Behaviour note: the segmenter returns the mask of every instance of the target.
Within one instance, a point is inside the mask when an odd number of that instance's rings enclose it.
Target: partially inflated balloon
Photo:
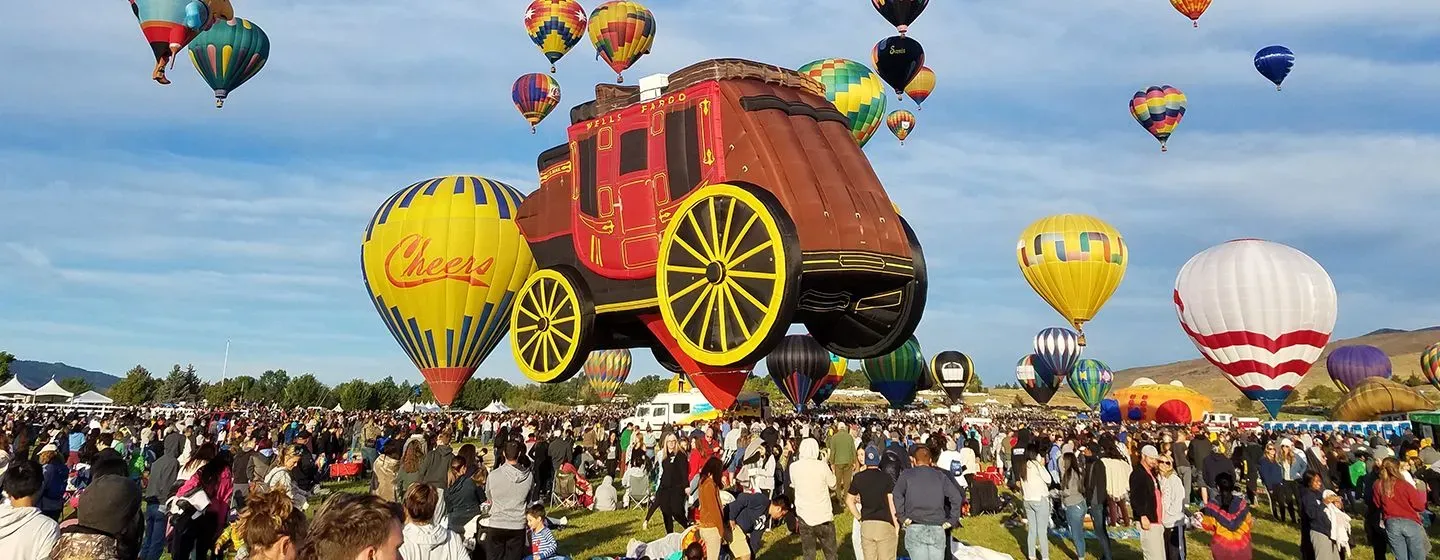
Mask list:
[[[1198,20],[1210,5],[1212,0],[1170,0],[1175,9],[1193,21],[1193,27],[1198,27]]]
[[[912,80],[905,86],[905,94],[911,98],[917,105],[917,110],[933,91],[936,83],[936,77],[934,72],[930,68],[922,66],[920,70]]]
[[[617,83],[623,82],[623,72],[651,50],[656,30],[656,22],[651,12],[640,3],[628,0],[612,0],[600,5],[591,13],[588,25],[590,39],[596,50],[597,58],[603,59],[617,74]]]
[[[1090,409],[1095,410],[1110,391],[1113,384],[1113,373],[1104,363],[1097,360],[1087,358],[1079,360],[1067,377],[1067,383],[1080,400],[1086,404]]]
[[[924,64],[924,51],[919,42],[911,38],[902,36],[893,36],[881,40],[872,49],[872,61],[879,76],[894,89],[897,96],[903,93],[904,89],[919,73]]]
[[[951,402],[958,403],[962,401],[965,389],[974,374],[974,364],[970,357],[960,352],[947,350],[936,354],[931,360],[931,369],[938,378],[941,386],[947,397]]]
[[[846,59],[821,59],[801,66],[797,71],[819,82],[825,87],[826,97],[848,119],[852,136],[862,148],[876,132],[885,114],[886,100],[883,83],[878,75],[862,64]]]
[[[608,402],[612,399],[627,377],[632,365],[632,356],[629,349],[622,348],[597,351],[590,353],[584,366],[584,374],[591,388],[601,401]]]
[[[913,336],[899,348],[889,354],[863,361],[864,371],[869,381],[869,388],[885,397],[892,408],[901,408],[913,402],[921,376],[924,375],[924,359],[918,342]]]
[[[1059,380],[1049,377],[1064,378],[1072,371],[1079,360],[1083,349],[1075,332],[1068,329],[1056,327],[1048,327],[1038,332],[1033,341],[1034,357],[1043,367],[1037,367],[1037,371],[1041,376],[1043,382],[1057,384]]]
[[[902,145],[909,134],[915,127],[915,115],[904,109],[891,112],[886,118],[887,128],[895,135]]]
[[[782,394],[794,405],[797,412],[803,411],[819,387],[821,382],[829,373],[831,362],[829,352],[812,337],[808,335],[797,334],[784,337],[765,359],[768,374]]]
[[[1085,345],[1083,325],[1092,319],[1118,287],[1123,279],[1128,263],[1128,249],[1120,233],[1107,223],[1095,217],[1076,214],[1060,214],[1043,218],[1029,225],[1022,233],[1017,245],[1017,259],[1023,275],[1033,289],[1079,332],[1078,345]]]
[[[192,41],[189,50],[193,64],[215,93],[216,107],[220,108],[230,93],[256,75],[267,63],[271,44],[264,31],[252,22],[244,19],[234,18],[203,32]]]
[[[1258,72],[1276,85],[1277,92],[1281,89],[1281,84],[1288,75],[1294,65],[1295,57],[1292,51],[1284,46],[1272,45],[1259,50],[1254,58],[1254,64]]]
[[[1428,382],[1440,390],[1440,343],[1435,343],[1426,349],[1420,356],[1421,370]]]
[[[824,403],[834,392],[843,380],[847,372],[847,358],[830,353],[830,366],[825,377],[821,381],[811,400],[817,406]]]
[[[561,97],[561,91],[558,82],[551,75],[538,73],[531,73],[520,76],[512,85],[512,101],[530,125],[533,135],[537,124],[550,114],[560,101]]]
[[[1017,362],[1016,369],[1016,379],[1019,384],[1038,404],[1045,405],[1052,399],[1058,388],[1058,378],[1052,375],[1047,376],[1055,381],[1047,381],[1037,372],[1036,357],[1032,355],[1026,355]]]
[[[1130,103],[1130,110],[1136,121],[1159,141],[1162,152],[1167,151],[1166,142],[1181,121],[1186,111],[1187,100],[1183,92],[1169,85],[1161,86],[1151,86],[1145,90],[1136,92]]]
[[[1175,282],[1174,301],[1181,325],[1203,356],[1226,374],[1228,379],[1247,397],[1265,404],[1273,419],[1284,402],[1318,358],[1328,342],[1336,320],[1338,295],[1327,272],[1307,254],[1283,244],[1253,239],[1241,239],[1214,246],[1192,257],[1181,269]]]
[[[928,0],[872,0],[873,6],[888,22],[895,26],[898,32],[903,36],[908,30],[908,26],[918,18],[928,4]]]
[[[1326,359],[1326,368],[1333,382],[1343,392],[1349,392],[1366,379],[1377,377],[1389,379],[1392,375],[1392,364],[1388,355],[1382,350],[1374,346],[1366,345],[1353,345],[1335,348]]]
[[[573,0],[533,0],[525,10],[524,25],[529,36],[551,64],[550,73],[557,71],[554,64],[584,37],[587,24],[586,12],[580,4]]]
[[[448,176],[421,181],[399,190],[381,205],[365,230],[361,253],[363,279],[372,302],[395,339],[425,377],[439,403],[448,407],[458,394],[462,386],[506,334],[511,306],[517,293],[536,266],[528,246],[512,218],[524,195],[508,185],[477,176]]]

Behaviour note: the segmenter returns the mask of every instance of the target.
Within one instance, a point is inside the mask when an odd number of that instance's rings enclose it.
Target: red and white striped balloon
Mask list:
[[[1240,239],[1214,246],[1192,257],[1179,271],[1173,298],[1181,325],[1204,357],[1225,372],[1230,381],[1248,397],[1265,405],[1272,418],[1323,351],[1333,330],[1337,313],[1337,295],[1332,281],[1321,265],[1303,252],[1283,244],[1254,239]]]

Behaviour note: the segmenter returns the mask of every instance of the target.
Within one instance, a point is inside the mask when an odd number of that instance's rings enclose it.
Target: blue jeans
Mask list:
[[[946,543],[943,527],[936,525],[921,525],[911,523],[905,530],[904,541],[906,550],[909,554],[911,560],[944,560],[945,556]]]
[[[1097,505],[1091,505],[1089,509],[1093,527],[1100,550],[1100,554],[1099,558],[1103,560],[1111,560],[1110,539],[1108,535],[1108,522],[1106,505],[1103,501]]]
[[[1422,527],[1418,524],[1411,520],[1402,518],[1386,518],[1384,522],[1389,545],[1395,560],[1421,560],[1425,558],[1426,535]]]
[[[140,560],[159,560],[165,546],[165,535],[167,523],[166,514],[159,504],[147,504],[145,509],[144,536],[139,556]]]
[[[1085,557],[1085,541],[1084,518],[1086,514],[1086,504],[1082,502],[1078,504],[1066,506],[1065,510],[1070,536],[1073,541],[1077,558],[1082,559]],[[1103,527],[1097,527],[1097,532],[1104,530]]]
[[[1038,547],[1040,559],[1049,560],[1048,528],[1050,521],[1050,504],[1049,499],[1037,501],[1031,501],[1027,500],[1023,502],[1027,520],[1027,558],[1035,558]]]

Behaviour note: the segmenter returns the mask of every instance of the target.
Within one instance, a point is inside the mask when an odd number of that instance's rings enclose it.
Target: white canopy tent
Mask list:
[[[394,412],[403,413],[413,413],[417,412],[421,413],[438,412],[442,409],[433,403],[419,403],[419,404],[409,401],[406,402]]]
[[[340,404],[336,403],[338,404],[331,410],[334,412],[344,412],[344,411]]]
[[[0,388],[0,398],[6,398],[18,400],[27,399],[35,393],[19,381],[18,377],[13,377]]]
[[[114,400],[98,392],[92,390],[75,396],[68,401],[73,404],[95,404],[108,405],[112,404]]]
[[[44,385],[33,392],[33,396],[37,401],[56,402],[62,402],[67,400],[75,395],[59,386],[57,382],[52,378]]]
[[[502,413],[511,411],[512,409],[499,400],[496,400],[489,404],[489,405],[480,411],[484,413]]]
[[[400,413],[411,413],[416,411],[416,405],[410,401],[406,401],[405,403],[395,410],[395,412]]]

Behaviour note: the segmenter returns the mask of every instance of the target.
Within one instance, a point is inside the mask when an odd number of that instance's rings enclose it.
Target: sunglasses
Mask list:
[[[1160,460],[1159,463],[1160,464],[1168,465],[1173,464],[1173,460]]]

